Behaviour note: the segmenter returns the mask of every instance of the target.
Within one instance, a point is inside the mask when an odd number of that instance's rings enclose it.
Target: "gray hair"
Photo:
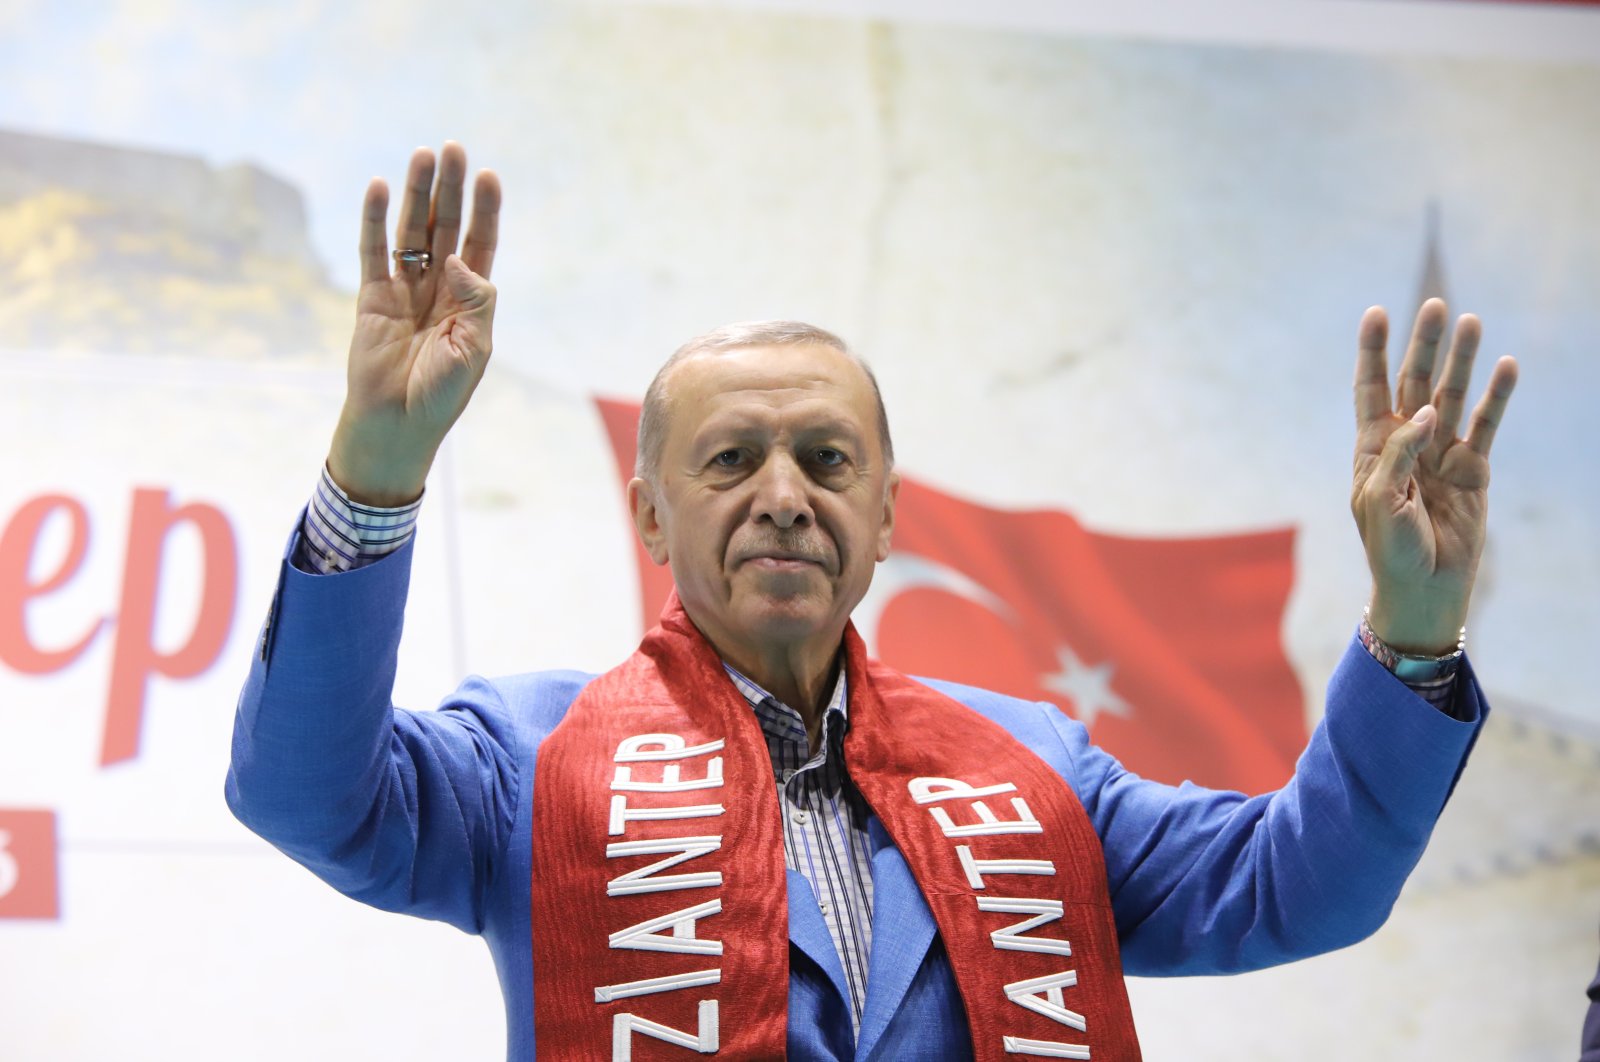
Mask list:
[[[665,381],[675,366],[693,356],[747,347],[816,345],[831,347],[843,353],[862,369],[870,382],[876,406],[878,432],[886,465],[892,468],[894,459],[886,410],[877,381],[870,367],[836,335],[819,327],[798,321],[771,320],[729,324],[690,339],[676,350],[658,370],[644,396],[639,423],[636,452],[635,476],[654,482],[659,472],[669,418]]]

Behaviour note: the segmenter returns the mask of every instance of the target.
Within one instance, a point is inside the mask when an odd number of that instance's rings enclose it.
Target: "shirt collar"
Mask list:
[[[798,715],[798,711],[791,706],[784,704],[763,688],[742,674],[724,660],[723,666],[738,690],[752,707],[769,701]],[[846,669],[841,664],[824,714],[825,719],[836,714],[843,722],[848,720],[848,702]]]

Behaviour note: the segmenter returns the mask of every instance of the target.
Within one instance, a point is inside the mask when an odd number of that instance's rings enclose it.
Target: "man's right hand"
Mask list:
[[[480,171],[474,186],[471,220],[459,256],[456,252],[462,221],[466,157],[461,145],[447,141],[440,155],[436,188],[434,152],[420,147],[411,157],[396,230],[397,248],[429,251],[431,264],[391,262],[385,232],[389,190],[382,178],[374,178],[365,195],[360,241],[362,275],[349,360],[347,396],[328,456],[328,469],[334,481],[359,505],[401,506],[419,497],[435,454],[481,378],[490,355],[495,289],[488,279],[496,247],[501,190],[493,172]]]

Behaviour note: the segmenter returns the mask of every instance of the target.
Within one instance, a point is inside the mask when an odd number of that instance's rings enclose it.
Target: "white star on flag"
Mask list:
[[[1074,654],[1070,648],[1063,646],[1057,652],[1059,671],[1044,677],[1041,681],[1043,688],[1063,695],[1071,701],[1072,715],[1087,727],[1092,727],[1097,716],[1103,711],[1125,718],[1131,715],[1131,707],[1110,689],[1115,665],[1109,662],[1091,666],[1087,665]]]

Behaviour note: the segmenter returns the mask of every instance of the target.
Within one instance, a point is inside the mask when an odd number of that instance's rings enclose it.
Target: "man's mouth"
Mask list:
[[[766,549],[744,554],[740,564],[750,566],[759,570],[773,572],[798,572],[814,568],[827,570],[828,566],[826,559],[811,552],[780,549]]]
[[[801,555],[780,553],[778,554],[761,554],[752,556],[746,559],[745,563],[762,569],[778,571],[802,570],[808,567],[822,567],[821,560]]]

